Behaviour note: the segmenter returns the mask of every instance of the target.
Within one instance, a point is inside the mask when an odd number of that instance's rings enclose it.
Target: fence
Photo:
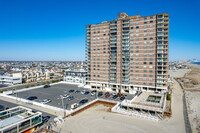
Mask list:
[[[151,116],[147,114],[137,112],[133,111],[129,111],[122,109],[118,106],[120,106],[120,103],[118,103],[118,104],[114,106],[111,110],[113,112],[114,112],[127,115],[134,116],[138,118],[141,118],[154,121],[158,121],[159,119],[159,118],[155,116]]]

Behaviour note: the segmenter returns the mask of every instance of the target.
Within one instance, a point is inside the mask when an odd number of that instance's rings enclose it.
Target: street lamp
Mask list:
[[[64,117],[65,117],[66,113],[65,114],[64,103],[62,95],[60,95],[62,104],[63,110],[64,115],[63,113]]]

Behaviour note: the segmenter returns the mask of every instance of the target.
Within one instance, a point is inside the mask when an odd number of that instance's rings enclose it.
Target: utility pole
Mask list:
[[[16,103],[18,103],[17,96],[16,87],[14,92],[16,95]]]

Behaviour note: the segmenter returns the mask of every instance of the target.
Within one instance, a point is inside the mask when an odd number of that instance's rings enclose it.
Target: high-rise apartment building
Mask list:
[[[168,44],[169,22],[169,13],[164,13],[143,17],[139,15],[133,16],[129,16],[125,13],[118,13],[118,19],[109,22],[105,21],[101,23],[97,24],[86,25],[86,56],[88,65],[87,80],[87,84],[91,86],[91,88],[110,90],[118,92],[126,92],[133,93],[138,90],[147,91],[165,91],[168,86]]]

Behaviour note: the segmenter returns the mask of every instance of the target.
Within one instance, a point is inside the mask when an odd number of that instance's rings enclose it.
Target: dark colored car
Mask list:
[[[4,109],[6,108],[2,105],[0,105],[0,111],[6,110]]]
[[[28,100],[34,100],[38,98],[35,96],[31,96],[26,99]]]
[[[103,95],[108,95],[110,93],[108,92],[107,92]]]
[[[74,90],[69,90],[69,94],[70,93],[74,92]]]
[[[84,104],[88,102],[88,99],[84,99],[80,101],[79,104]]]
[[[106,98],[110,97],[110,94],[108,94],[104,97]]]
[[[80,93],[80,90],[76,90],[75,93]]]
[[[89,94],[89,91],[85,91],[84,95],[85,93],[85,95]]]
[[[119,96],[115,95],[114,94],[113,99],[115,99]]]
[[[125,98],[126,97],[121,97],[120,100],[124,100]]]
[[[74,99],[74,97],[72,96],[70,96],[66,99],[69,101]]]
[[[49,88],[51,86],[49,85],[45,85],[44,88]]]
[[[99,93],[98,91],[98,97],[101,97],[103,94],[104,93],[100,91]]]
[[[123,97],[125,96],[121,93],[118,93],[118,97]]]

